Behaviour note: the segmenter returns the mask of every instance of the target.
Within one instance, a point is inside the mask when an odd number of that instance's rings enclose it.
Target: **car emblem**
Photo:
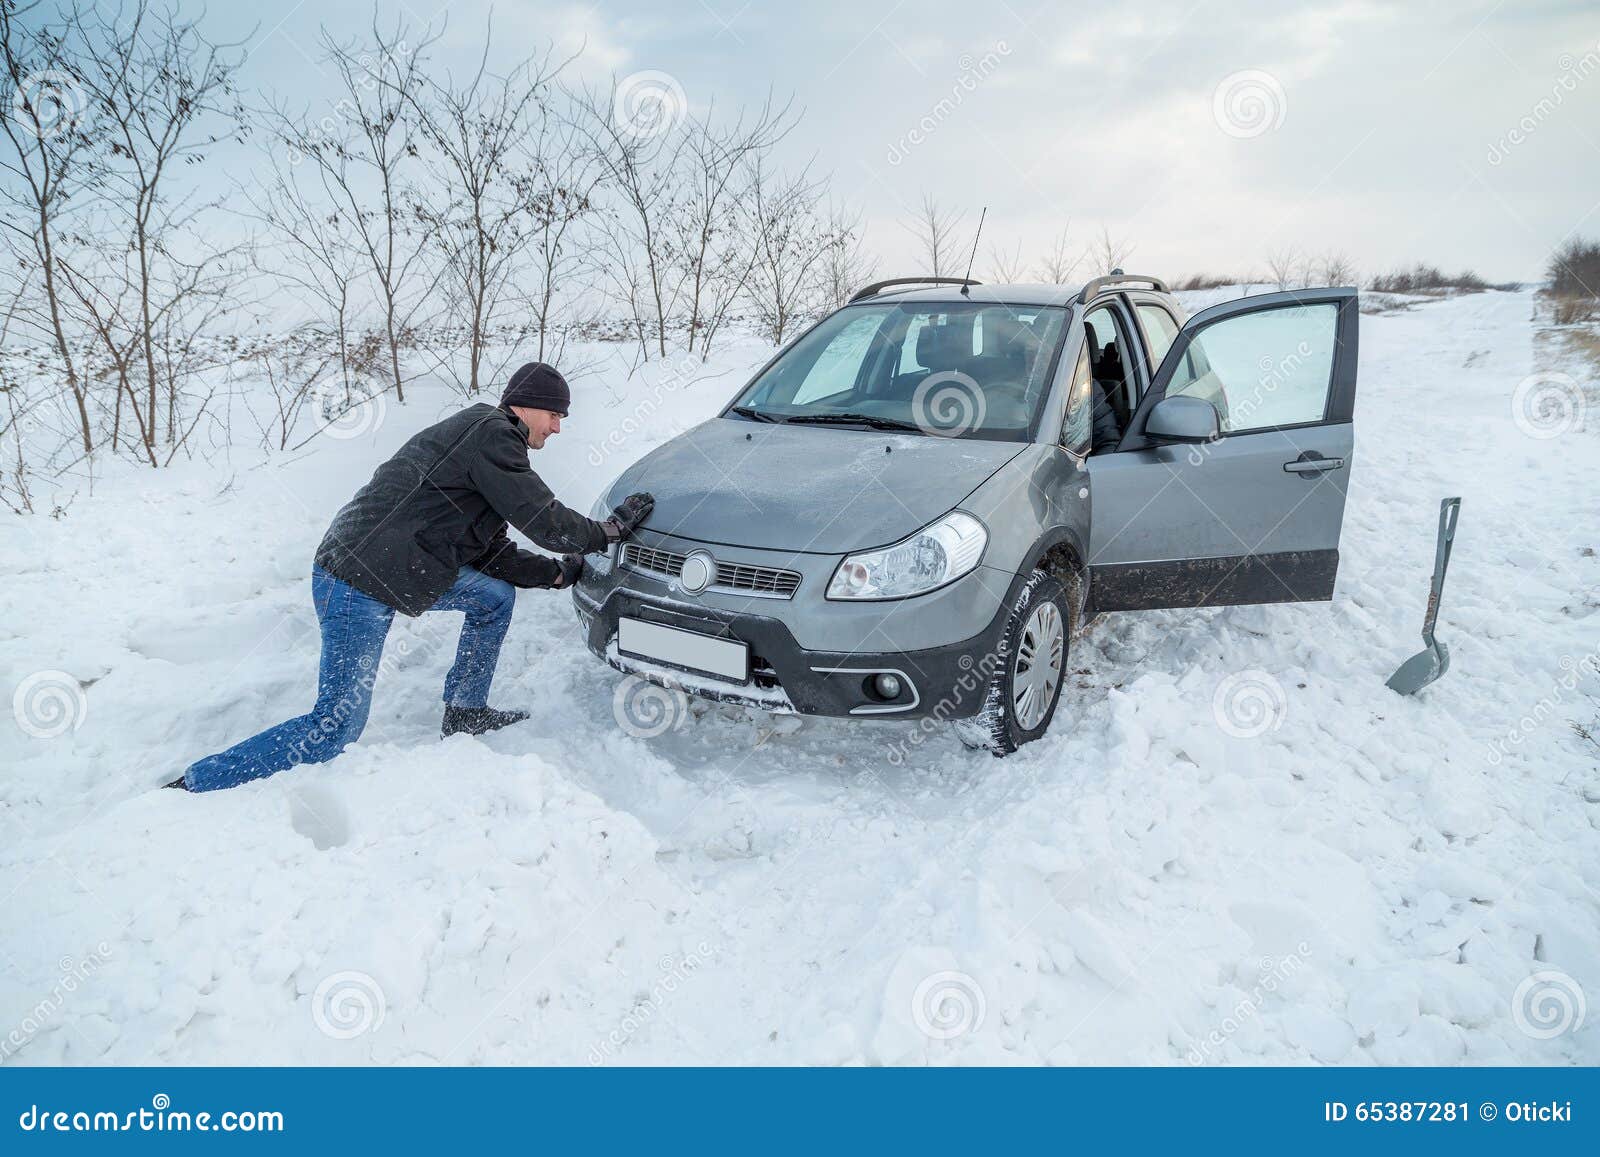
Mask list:
[[[697,551],[688,555],[683,563],[678,577],[680,586],[686,593],[699,594],[706,590],[715,578],[717,566],[715,559],[708,553],[703,551]]]

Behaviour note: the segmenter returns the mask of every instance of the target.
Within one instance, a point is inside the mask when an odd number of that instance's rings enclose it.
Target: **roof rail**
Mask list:
[[[1090,300],[1102,289],[1109,285],[1128,283],[1141,283],[1150,285],[1155,291],[1164,293],[1169,292],[1167,284],[1162,280],[1153,276],[1124,274],[1119,269],[1110,274],[1094,278],[1085,284],[1077,298],[1078,304],[1085,304]]]
[[[932,276],[914,276],[893,278],[872,283],[859,290],[849,299],[851,303],[874,296],[886,288],[902,285],[917,284],[954,284],[966,286],[981,285],[980,281],[967,278]]]

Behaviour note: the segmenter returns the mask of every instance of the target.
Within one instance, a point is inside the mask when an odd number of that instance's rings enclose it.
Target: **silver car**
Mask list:
[[[984,286],[962,279],[898,279],[869,286],[781,350],[716,417],[664,444],[624,471],[595,510],[637,490],[656,496],[648,523],[588,571],[573,593],[590,649],[619,671],[711,698],[799,714],[960,722],[962,738],[1002,755],[1044,734],[1057,708],[1074,631],[1098,612],[1331,599],[1352,449],[1359,313],[1355,289],[1331,288],[1248,296],[1186,316],[1159,279],[1115,273],[1080,286]]]

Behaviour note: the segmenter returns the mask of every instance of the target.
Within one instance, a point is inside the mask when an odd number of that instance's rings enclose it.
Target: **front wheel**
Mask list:
[[[1003,756],[1042,736],[1050,725],[1058,703],[1065,674],[1074,603],[1063,583],[1045,571],[1034,571],[1015,599],[1003,634],[1000,654],[1003,658],[991,679],[981,712],[961,728],[962,741]]]

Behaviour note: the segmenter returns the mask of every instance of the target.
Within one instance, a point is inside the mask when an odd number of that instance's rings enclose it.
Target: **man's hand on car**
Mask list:
[[[628,495],[614,510],[611,518],[603,522],[609,542],[614,542],[630,536],[634,530],[649,514],[653,508],[654,502],[653,496],[646,491]]]

